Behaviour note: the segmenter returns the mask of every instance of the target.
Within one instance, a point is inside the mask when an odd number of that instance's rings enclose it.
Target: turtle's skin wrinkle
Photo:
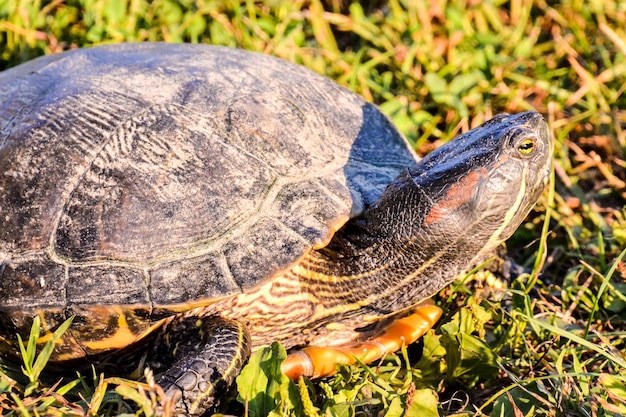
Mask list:
[[[543,190],[549,170],[552,141],[543,118],[534,112],[498,116],[442,147],[420,162],[405,140],[375,106],[309,70],[271,57],[223,47],[143,43],[101,46],[42,57],[0,74],[0,338],[0,354],[19,356],[15,335],[28,336],[34,316],[40,316],[44,334],[72,316],[72,326],[51,356],[51,364],[62,368],[82,362],[127,370],[142,358],[162,374],[159,381],[177,402],[177,413],[199,415],[215,406],[251,352],[276,340],[290,348],[362,346],[389,336],[392,321],[404,316],[513,233]]]

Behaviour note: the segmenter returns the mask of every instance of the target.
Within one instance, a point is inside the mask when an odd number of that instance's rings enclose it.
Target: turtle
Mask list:
[[[553,140],[542,116],[534,111],[497,115],[420,159],[405,138],[373,103],[306,68],[274,57],[233,48],[196,44],[128,43],[77,49],[42,57],[0,73],[0,352],[6,357],[19,357],[16,334],[27,337],[36,316],[40,319],[43,344],[64,321],[72,319],[69,329],[56,344],[49,363],[64,369],[82,363],[126,373],[145,362],[160,373],[158,381],[175,403],[176,415],[200,415],[218,406],[251,353],[278,340],[291,352],[282,368],[290,378],[326,376],[334,372],[336,363],[370,362],[419,338],[436,323],[443,311],[427,300],[513,234],[541,195],[548,181]]]

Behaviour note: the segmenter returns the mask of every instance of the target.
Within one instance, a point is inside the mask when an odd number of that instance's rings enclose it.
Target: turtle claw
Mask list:
[[[410,315],[397,320],[387,327],[382,335],[353,345],[340,347],[324,347],[310,346],[289,355],[282,365],[282,372],[291,379],[296,380],[301,376],[306,376],[312,378],[319,378],[335,374],[337,364],[354,364],[357,360],[367,363],[372,362],[400,349],[404,345],[408,345],[418,340],[438,321],[442,314],[442,309],[430,303],[423,303]]]
[[[199,416],[219,406],[218,401],[230,388],[250,354],[250,337],[246,328],[242,323],[217,317],[208,317],[203,319],[197,344],[188,339],[181,343],[170,339],[168,344],[172,350],[175,361],[160,378],[158,382],[164,390],[168,399],[174,403],[173,414],[177,416]],[[185,327],[189,326],[191,320],[181,320],[170,323],[170,331],[174,334],[196,333],[193,331],[185,332]]]

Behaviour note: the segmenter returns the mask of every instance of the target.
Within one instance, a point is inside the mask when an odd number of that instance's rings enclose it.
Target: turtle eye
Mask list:
[[[527,138],[523,140],[518,144],[518,150],[521,155],[525,156],[529,155],[533,152],[535,145],[535,144],[534,140]]]

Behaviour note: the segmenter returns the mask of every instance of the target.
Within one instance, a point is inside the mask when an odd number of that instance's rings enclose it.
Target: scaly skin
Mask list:
[[[175,400],[174,415],[201,415],[220,406],[220,398],[225,396],[250,354],[250,339],[247,329],[241,323],[217,317],[212,317],[202,321],[185,319],[171,321],[160,332],[162,342],[157,344],[150,361],[153,365],[156,358],[167,371],[160,377],[159,382],[168,397]]]

